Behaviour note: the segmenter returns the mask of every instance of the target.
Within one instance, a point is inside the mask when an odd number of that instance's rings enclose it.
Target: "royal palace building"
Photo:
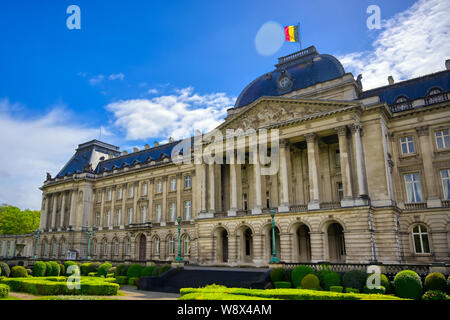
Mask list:
[[[54,178],[49,173],[42,187],[42,206],[39,232],[31,235],[0,236],[0,257],[11,257],[19,243],[21,256],[56,260],[73,259],[116,262],[131,261],[151,262],[172,261],[177,257],[179,246],[184,260],[192,264],[266,266],[273,254],[272,214],[275,222],[276,253],[281,262],[398,263],[415,264],[450,263],[450,128],[450,60],[445,61],[445,70],[400,82],[389,77],[386,86],[363,91],[360,75],[355,79],[334,56],[319,53],[313,46],[301,51],[279,58],[274,70],[257,78],[244,89],[222,123],[215,131],[228,138],[227,132],[245,132],[264,129],[272,139],[277,131],[278,140],[268,143],[268,154],[278,153],[277,171],[267,173],[268,164],[250,161],[250,143],[243,148],[244,162],[238,160],[238,143],[223,144],[225,152],[215,156],[229,161],[217,162],[174,161],[173,152],[182,142],[171,139],[165,144],[150,146],[128,153],[115,146],[96,140],[80,144],[73,156]],[[199,148],[204,150],[221,142],[208,138],[205,132]],[[175,153],[185,159],[185,148]],[[243,137],[238,134],[231,137],[232,142]]]

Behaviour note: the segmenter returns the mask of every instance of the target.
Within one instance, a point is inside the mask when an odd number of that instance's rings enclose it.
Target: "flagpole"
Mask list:
[[[299,38],[300,52],[302,49],[302,45],[300,33],[300,22],[298,22],[298,34]]]

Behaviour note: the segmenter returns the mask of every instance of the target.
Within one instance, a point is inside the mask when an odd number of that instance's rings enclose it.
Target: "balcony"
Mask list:
[[[442,92],[435,94],[418,99],[399,102],[400,103],[395,103],[390,105],[391,112],[394,113],[418,109],[436,104],[446,101],[448,101],[448,92]]]
[[[427,208],[427,204],[424,202],[420,202],[416,203],[405,203],[405,209],[408,210],[422,210]]]
[[[442,206],[446,208],[450,208],[450,200],[442,200]]]

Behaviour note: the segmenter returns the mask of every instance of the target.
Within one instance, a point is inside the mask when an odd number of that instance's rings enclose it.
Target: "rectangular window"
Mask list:
[[[343,186],[342,182],[338,182],[337,184],[337,188],[338,196],[339,200],[342,200],[344,196],[343,193]]]
[[[186,177],[185,175],[185,188],[191,188],[191,176],[187,175]]]
[[[245,192],[243,195],[243,210],[246,210],[244,211],[248,210],[248,204],[247,195]]]
[[[441,171],[441,178],[443,190],[444,200],[450,200],[450,169],[446,169]]]
[[[110,220],[111,216],[110,218],[111,213],[109,209],[106,213],[106,226],[109,227],[110,225]]]
[[[133,218],[133,208],[128,208],[128,218],[127,216],[128,220],[127,218],[128,222],[128,225],[132,224]]]
[[[450,139],[449,130],[441,130],[434,133],[436,134],[436,138],[437,148],[440,149],[450,148]]]
[[[340,155],[340,151],[341,150],[337,149],[335,151],[335,163],[336,167],[340,167],[341,166]]]
[[[101,202],[101,191],[98,191],[97,194],[97,202]]]
[[[146,196],[148,192],[148,188],[147,183],[144,183],[142,189],[142,196]]]
[[[162,181],[158,181],[157,184],[157,193],[162,193]]]
[[[177,190],[176,189],[176,178],[171,178],[170,186],[170,190],[173,191]]]
[[[120,226],[121,222],[121,209],[118,209],[116,213],[116,225],[119,226]]]
[[[185,220],[187,221],[191,220],[191,201],[186,201],[184,202],[185,206],[184,204],[185,210]]]
[[[112,197],[112,191],[110,188],[107,192],[107,200],[110,201],[111,201]]]
[[[146,223],[147,210],[147,206],[143,206],[142,208],[141,206],[141,220],[142,218],[141,222],[143,223]]]
[[[95,224],[96,226],[100,226],[101,225],[100,218],[100,213],[98,212],[96,213]]]
[[[404,178],[405,180],[405,184],[407,196],[408,203],[418,203],[422,202],[422,195],[420,177],[418,173],[413,173],[409,174],[405,174]]]
[[[159,223],[161,222],[161,218],[162,208],[161,204],[157,204],[156,207],[156,222]]]
[[[133,197],[134,195],[134,186],[129,186],[128,190],[128,194],[129,198]]]
[[[123,195],[123,191],[122,187],[120,187],[117,192],[117,197],[118,199],[122,199]]]
[[[169,209],[170,211],[170,220],[171,222],[175,222],[176,218],[176,203],[170,203]]]
[[[415,153],[414,138],[411,136],[407,137],[404,137],[400,138],[400,143],[403,156],[404,155],[409,154],[413,154]]]

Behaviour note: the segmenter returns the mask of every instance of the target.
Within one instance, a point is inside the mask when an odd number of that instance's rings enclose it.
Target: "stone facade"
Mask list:
[[[450,129],[450,103],[444,89],[441,93],[444,98],[431,101],[426,96],[409,102],[414,108],[399,112],[377,95],[363,95],[360,83],[347,73],[339,77],[277,96],[268,97],[262,96],[248,105],[231,109],[227,118],[218,128],[225,136],[226,129],[279,129],[279,169],[274,175],[261,175],[262,164],[175,164],[167,157],[137,161],[101,171],[89,169],[48,179],[42,187],[43,196],[40,231],[37,254],[39,258],[66,259],[70,250],[76,253],[78,259],[85,259],[90,238],[90,257],[97,261],[174,261],[178,251],[178,233],[176,217],[181,217],[181,251],[185,261],[206,265],[267,265],[272,253],[272,228],[270,211],[275,210],[277,256],[284,262],[401,263],[449,263],[450,241],[450,199],[445,184],[445,174],[450,168],[450,149],[448,133]],[[98,156],[88,164],[94,168],[104,161],[127,159],[134,154],[111,155],[104,151],[106,160]],[[30,235],[21,237],[28,245],[25,255],[32,256],[36,241]],[[6,256],[6,242],[13,243],[14,237],[0,236],[0,256]],[[135,153],[158,150],[166,146],[156,146]],[[86,228],[95,232],[89,239]]]

